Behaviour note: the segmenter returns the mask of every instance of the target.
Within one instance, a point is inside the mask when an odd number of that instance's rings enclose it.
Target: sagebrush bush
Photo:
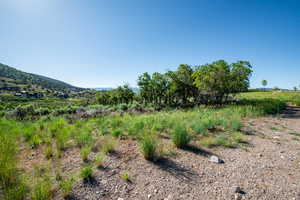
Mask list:
[[[185,127],[179,125],[175,127],[172,131],[172,136],[171,134],[172,140],[172,141],[177,148],[183,148],[188,145],[188,144],[192,138],[191,137],[188,133]]]

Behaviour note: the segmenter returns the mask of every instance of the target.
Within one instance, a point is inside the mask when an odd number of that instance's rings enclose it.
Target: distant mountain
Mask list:
[[[62,81],[61,81],[43,76],[30,73],[27,73],[16,69],[7,65],[1,64],[0,62],[0,79],[2,83],[2,86],[5,85],[13,83],[16,87],[20,86],[33,85],[46,89],[54,90],[56,91],[75,90],[79,90],[80,88],[73,86]],[[10,80],[8,81],[6,83],[6,80]]]

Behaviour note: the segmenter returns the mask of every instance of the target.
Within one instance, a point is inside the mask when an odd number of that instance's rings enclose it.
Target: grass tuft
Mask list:
[[[173,131],[171,137],[172,137],[172,141],[177,148],[183,148],[187,146],[192,138],[191,137],[187,132],[186,128],[182,126],[177,126]]]
[[[158,145],[157,138],[150,133],[149,134],[145,134],[140,140],[139,142],[140,144],[140,149],[145,159],[150,161],[154,161],[156,160],[158,155],[157,154],[157,149]]]

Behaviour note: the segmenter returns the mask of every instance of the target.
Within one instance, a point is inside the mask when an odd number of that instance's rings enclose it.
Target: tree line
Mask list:
[[[202,104],[223,104],[229,101],[230,96],[245,91],[249,88],[249,80],[252,73],[252,65],[247,61],[240,61],[232,63],[228,63],[222,59],[209,64],[193,66],[185,64],[179,65],[176,71],[168,71],[165,73],[160,73],[156,72],[152,74],[146,72],[138,77],[137,84],[139,87],[139,93],[136,95],[128,85],[117,87],[119,88],[113,90],[100,92],[97,96],[98,103],[103,104],[108,104],[129,103],[135,100],[141,103],[146,104],[177,106],[190,106]]]

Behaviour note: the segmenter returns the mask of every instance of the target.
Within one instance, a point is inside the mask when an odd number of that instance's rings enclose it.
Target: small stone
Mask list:
[[[241,200],[242,199],[242,195],[237,193],[236,193],[234,197],[235,200]]]
[[[224,161],[220,159],[216,156],[211,156],[209,161],[211,162],[218,163],[224,163]]]
[[[100,192],[101,191],[96,191],[96,194],[99,194]]]
[[[164,200],[172,200],[172,195],[170,193],[167,198],[164,198]]]
[[[159,191],[156,189],[155,188],[154,193],[157,193]]]
[[[242,194],[246,194],[240,187],[236,187],[235,189],[235,193]]]
[[[125,200],[122,198],[118,198],[118,200]]]
[[[278,136],[274,136],[273,139],[280,139],[280,137]]]
[[[148,199],[152,198],[151,197],[151,194],[148,194]]]

